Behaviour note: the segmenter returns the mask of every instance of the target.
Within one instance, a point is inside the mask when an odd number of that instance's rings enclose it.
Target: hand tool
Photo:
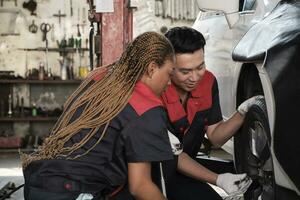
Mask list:
[[[51,29],[51,41],[55,42],[53,41],[55,41],[55,36],[54,25],[52,22]]]
[[[27,80],[28,66],[28,51],[25,51],[25,77]]]
[[[24,2],[23,4],[23,8],[28,9],[31,13],[31,15],[36,15],[35,10],[36,12],[37,4],[34,0],[29,0],[28,2]]]
[[[40,30],[41,30],[43,34],[42,41],[47,41],[47,34],[51,29],[51,27],[49,23],[42,23],[40,26]]]
[[[81,37],[80,28],[79,26],[81,25],[77,24],[77,37],[80,38]]]
[[[73,16],[73,9],[72,0],[70,0],[70,16]]]
[[[45,63],[46,69],[45,69],[47,76],[49,72],[48,61],[48,41],[46,38],[46,42],[45,57]]]
[[[32,20],[32,24],[30,25],[29,26],[29,31],[32,33],[36,33],[38,30],[38,26],[36,25],[34,20]]]
[[[161,0],[155,0],[155,16],[160,16],[161,12],[160,14],[160,5],[159,5],[161,2]]]
[[[61,9],[60,11],[59,9],[58,14],[53,14],[54,17],[58,17],[59,19],[59,24],[61,24],[61,17],[66,17],[66,14],[61,14]]]
[[[94,34],[94,26],[92,21],[90,25],[89,40],[89,50],[90,66],[90,70],[93,70],[93,64],[94,66],[93,60],[94,62],[93,46],[94,42],[93,44],[94,40],[93,42]]]
[[[9,94],[8,99],[8,113],[7,114],[10,118],[12,115],[12,105],[13,107],[12,102],[12,98],[11,94]]]
[[[87,16],[86,13],[87,15],[86,8],[82,8],[82,23],[81,26],[83,35],[85,32],[85,26],[87,25],[86,20],[87,20]]]
[[[48,43],[47,34],[51,29],[51,28],[50,24],[46,23],[42,23],[40,27],[40,28],[43,33],[43,39],[41,40],[45,41],[46,46],[45,51],[45,58],[46,56],[45,61],[46,68],[46,72],[47,74],[49,69],[48,66]]]
[[[102,20],[102,16],[101,13],[96,13],[95,7],[93,3],[95,1],[91,0],[88,0],[89,4],[89,13],[88,17],[90,22],[89,44],[89,50],[90,66],[90,70],[93,70],[93,47],[94,43],[95,45],[95,53],[97,57],[96,59],[97,63],[97,67],[100,66],[101,62],[101,47],[100,43],[101,39],[101,34],[100,25]],[[94,24],[92,23],[97,23],[97,32],[95,36],[94,35]],[[94,41],[95,38],[95,43]],[[98,40],[98,44],[97,42]]]

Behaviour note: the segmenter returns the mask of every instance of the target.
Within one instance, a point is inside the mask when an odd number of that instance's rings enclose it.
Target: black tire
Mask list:
[[[271,152],[270,151],[270,130],[267,115],[266,109],[266,105],[264,100],[259,100],[251,107],[246,115],[245,120],[243,126],[240,131],[236,135],[234,139],[235,161],[236,169],[238,173],[246,173],[252,178],[253,182],[246,193],[244,195],[244,200],[258,200],[260,196],[262,200],[275,200],[275,186],[274,171]]]

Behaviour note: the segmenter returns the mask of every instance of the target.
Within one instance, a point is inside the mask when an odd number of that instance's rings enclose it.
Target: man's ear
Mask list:
[[[151,77],[152,79],[153,74],[154,74],[158,67],[158,65],[153,61],[149,63],[147,69],[147,71],[146,72],[150,79]]]

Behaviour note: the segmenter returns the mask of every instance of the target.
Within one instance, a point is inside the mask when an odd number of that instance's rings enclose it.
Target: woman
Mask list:
[[[22,155],[25,182],[24,195],[26,200],[40,200],[103,199],[113,195],[124,188],[129,188],[131,194],[137,199],[165,199],[156,185],[151,180],[151,163],[166,160],[172,160],[173,156],[169,141],[166,127],[167,117],[159,97],[166,87],[173,69],[174,61],[174,51],[169,41],[162,35],[152,32],[147,32],[137,37],[126,49],[118,61],[110,65],[96,69],[90,75],[69,98],[65,104],[63,113],[53,129],[50,135],[36,153],[29,155]]]

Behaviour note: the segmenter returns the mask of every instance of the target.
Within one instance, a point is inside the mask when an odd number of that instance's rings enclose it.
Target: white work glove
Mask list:
[[[237,174],[225,173],[223,174],[219,174],[216,183],[216,185],[223,189],[229,196],[233,196],[238,195],[245,193],[250,185],[251,185],[252,181],[247,175],[248,174]]]
[[[251,106],[256,103],[259,99],[263,99],[265,97],[261,95],[256,95],[258,96],[254,96],[246,100],[241,104],[239,106],[237,110],[240,114],[244,116],[248,111]]]
[[[82,193],[75,199],[78,200],[92,200],[93,199],[93,195],[88,193]]]

